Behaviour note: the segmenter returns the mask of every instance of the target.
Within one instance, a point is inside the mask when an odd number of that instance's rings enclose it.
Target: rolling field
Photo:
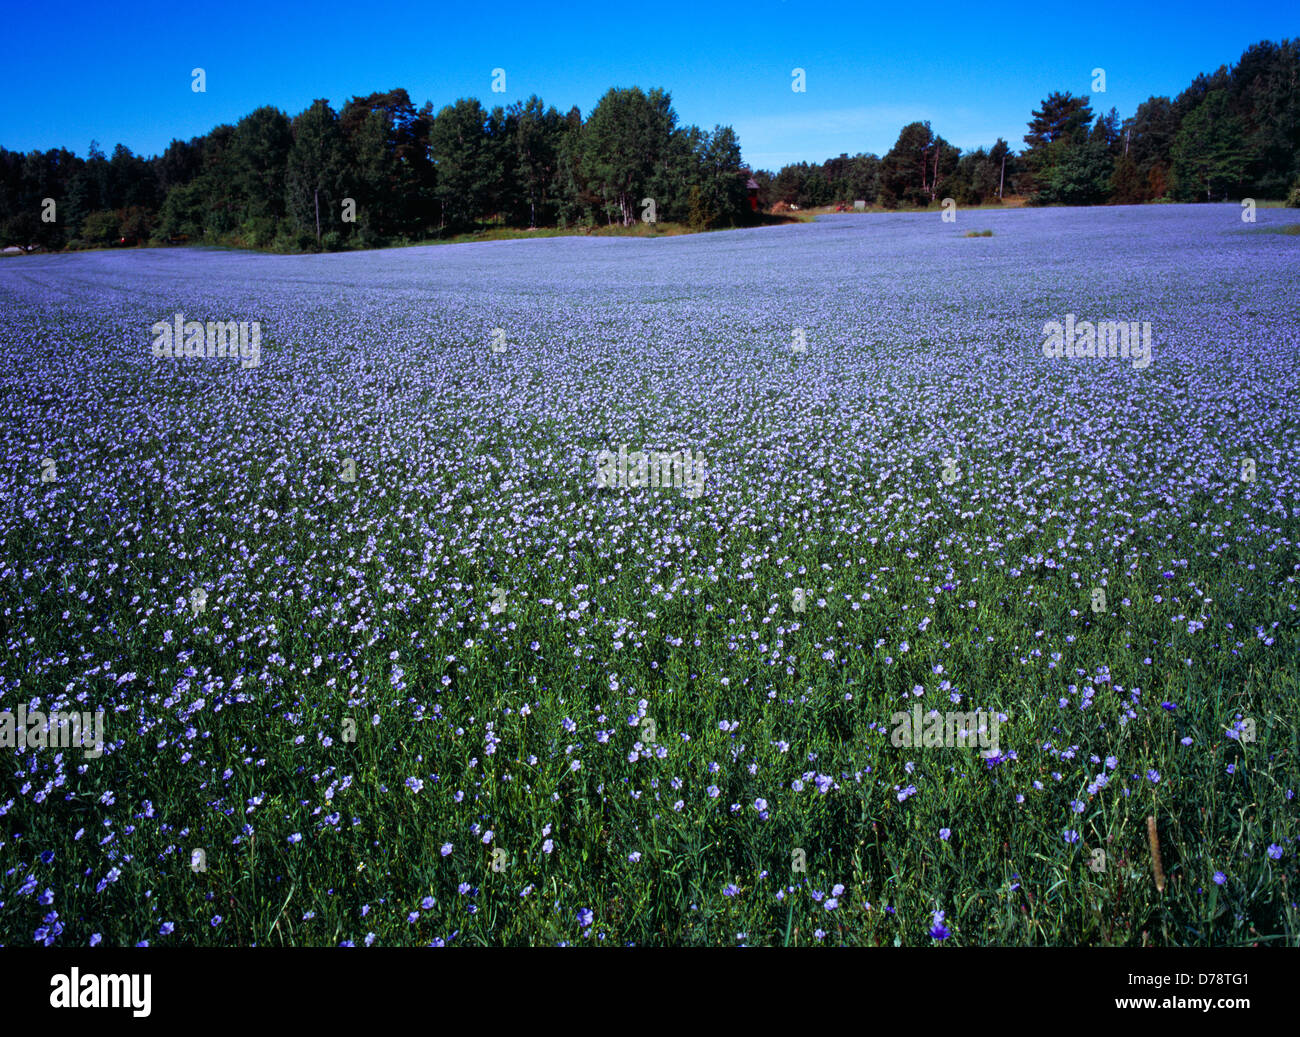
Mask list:
[[[0,945],[926,945],[1299,944],[1300,650],[1300,243],[1296,211],[1199,205],[934,214],[823,217],[813,224],[668,238],[560,238],[300,257],[172,248],[26,257],[0,261],[0,633],[0,710],[102,714],[102,750],[36,744],[13,724],[0,775]],[[1150,324],[1146,358],[1045,356],[1045,324],[1068,321]],[[158,330],[183,321],[259,323],[260,340],[243,358],[154,356]],[[665,453],[667,485],[638,485],[637,453]],[[899,714],[922,721],[927,735],[899,745]]]

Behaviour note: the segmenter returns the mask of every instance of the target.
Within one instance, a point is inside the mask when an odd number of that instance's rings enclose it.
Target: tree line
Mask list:
[[[755,174],[764,208],[780,203],[806,208],[861,200],[889,207],[930,205],[949,196],[962,206],[991,202],[1008,195],[1024,196],[1030,204],[1080,205],[1286,197],[1289,204],[1300,206],[1300,40],[1261,42],[1247,49],[1237,64],[1197,78],[1174,99],[1155,95],[1139,105],[1133,117],[1121,120],[1116,109],[1094,114],[1089,97],[1054,91],[1031,115],[1023,151],[1015,154],[1001,138],[991,149],[964,153],[933,132],[928,121],[908,124],[886,156],[844,154],[821,163],[799,163]]]
[[[630,223],[647,217],[703,229],[753,222],[746,184],[757,181],[759,207],[879,204],[889,208],[927,206],[950,197],[967,206],[1020,194],[1032,204],[1089,204],[1285,197],[1300,206],[1300,41],[1255,43],[1235,65],[1199,77],[1174,99],[1152,96],[1122,121],[1115,109],[1095,114],[1088,97],[1053,91],[1031,115],[1022,152],[1013,152],[1005,140],[964,154],[920,121],[907,125],[884,157],[862,153],[750,173],[732,127],[681,126],[664,89],[610,89],[585,119],[576,106],[564,114],[537,97],[490,110],[471,97],[434,111],[430,102],[417,109],[403,88],[351,99],[337,111],[323,98],[292,118],[270,105],[146,159],[119,143],[109,157],[93,143],[85,160],[64,148],[19,153],[0,148],[0,233],[5,243],[59,248],[141,241],[204,241],[292,251],[374,246],[453,234],[486,226],[565,228]]]
[[[738,138],[731,127],[715,126],[711,132],[679,124],[668,92],[635,88],[609,90],[584,121],[577,107],[563,114],[537,97],[489,111],[477,99],[463,99],[434,113],[431,103],[417,109],[403,88],[351,99],[338,112],[323,98],[293,118],[270,105],[188,141],[174,140],[161,156],[145,159],[119,144],[109,158],[93,143],[85,161],[64,148],[21,154],[0,149],[0,228],[6,240],[52,247],[140,240],[217,242],[289,250],[367,247],[457,233],[486,225],[572,227],[643,220],[687,222],[695,229],[741,225],[752,218]],[[56,219],[42,219],[53,199]]]

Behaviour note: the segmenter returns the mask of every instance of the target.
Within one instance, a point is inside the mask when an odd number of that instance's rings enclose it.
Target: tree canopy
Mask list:
[[[820,163],[794,162],[774,172],[744,166],[739,139],[730,126],[682,126],[666,90],[616,86],[605,93],[585,120],[576,106],[564,114],[538,97],[491,109],[467,97],[434,111],[430,102],[418,107],[401,87],[347,100],[338,111],[321,98],[293,117],[269,105],[146,159],[119,143],[108,156],[93,140],[84,159],[64,148],[19,153],[0,148],[0,235],[6,243],[49,248],[152,240],[199,240],[288,250],[371,246],[497,225],[526,227],[630,224],[647,217],[705,228],[742,225],[753,220],[746,184],[754,177],[760,208],[876,202],[890,207],[931,205],[950,197],[967,206],[1019,193],[1035,204],[1132,204],[1158,200],[1199,201],[1246,197],[1300,199],[1300,40],[1255,43],[1236,63],[1196,77],[1177,97],[1151,96],[1126,119],[1114,109],[1096,114],[1088,97],[1054,90],[1032,111],[1019,155],[1004,141],[963,153],[921,120],[907,124],[885,156],[846,152]]]

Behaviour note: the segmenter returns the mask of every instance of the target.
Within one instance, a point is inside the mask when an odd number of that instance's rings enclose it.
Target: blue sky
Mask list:
[[[1300,36],[1295,3],[1242,7],[1203,0],[1073,3],[1056,5],[973,3],[834,3],[763,0],[753,3],[576,4],[368,2],[105,3],[77,0],[57,8],[21,3],[3,15],[11,48],[0,105],[0,144],[17,151],[64,146],[84,156],[92,138],[108,153],[118,141],[146,156],[270,103],[294,115],[322,96],[338,107],[350,96],[404,86],[418,106],[475,96],[489,105],[526,99],[532,92],[564,111],[577,104],[585,116],[609,86],[666,87],[682,123],[733,125],[747,161],[759,169],[857,151],[888,151],[905,122],[928,119],[936,132],[966,150],[1004,138],[1019,149],[1030,112],[1052,89],[1091,94],[1094,110],[1116,108],[1126,117],[1150,94],[1175,95],[1198,74],[1235,61],[1250,43]],[[191,91],[192,68],[206,70],[207,93]],[[1106,93],[1092,93],[1092,69],[1106,69]],[[492,69],[505,68],[506,93],[491,92]],[[791,91],[791,71],[805,69],[807,92]]]

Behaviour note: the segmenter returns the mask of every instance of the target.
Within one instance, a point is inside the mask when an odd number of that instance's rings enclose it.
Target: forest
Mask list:
[[[909,123],[884,157],[863,153],[754,171],[742,161],[740,140],[732,127],[681,125],[665,89],[612,88],[584,118],[577,106],[564,113],[537,98],[489,109],[472,97],[434,111],[431,101],[417,108],[404,88],[351,98],[338,111],[324,98],[292,117],[270,105],[146,159],[119,143],[108,156],[93,141],[84,159],[64,147],[23,154],[0,147],[0,236],[3,244],[48,250],[153,243],[201,242],[280,251],[341,250],[429,240],[491,227],[568,229],[654,220],[704,230],[756,222],[747,184],[756,181],[758,208],[867,204],[891,209],[927,207],[952,197],[959,205],[995,204],[1014,195],[1033,205],[1085,205],[1257,198],[1300,204],[1300,40],[1255,43],[1232,65],[1199,76],[1175,98],[1151,96],[1129,117],[1094,110],[1090,96],[1054,91],[1031,114],[1020,152],[1000,138],[990,147],[963,153],[924,122]]]

